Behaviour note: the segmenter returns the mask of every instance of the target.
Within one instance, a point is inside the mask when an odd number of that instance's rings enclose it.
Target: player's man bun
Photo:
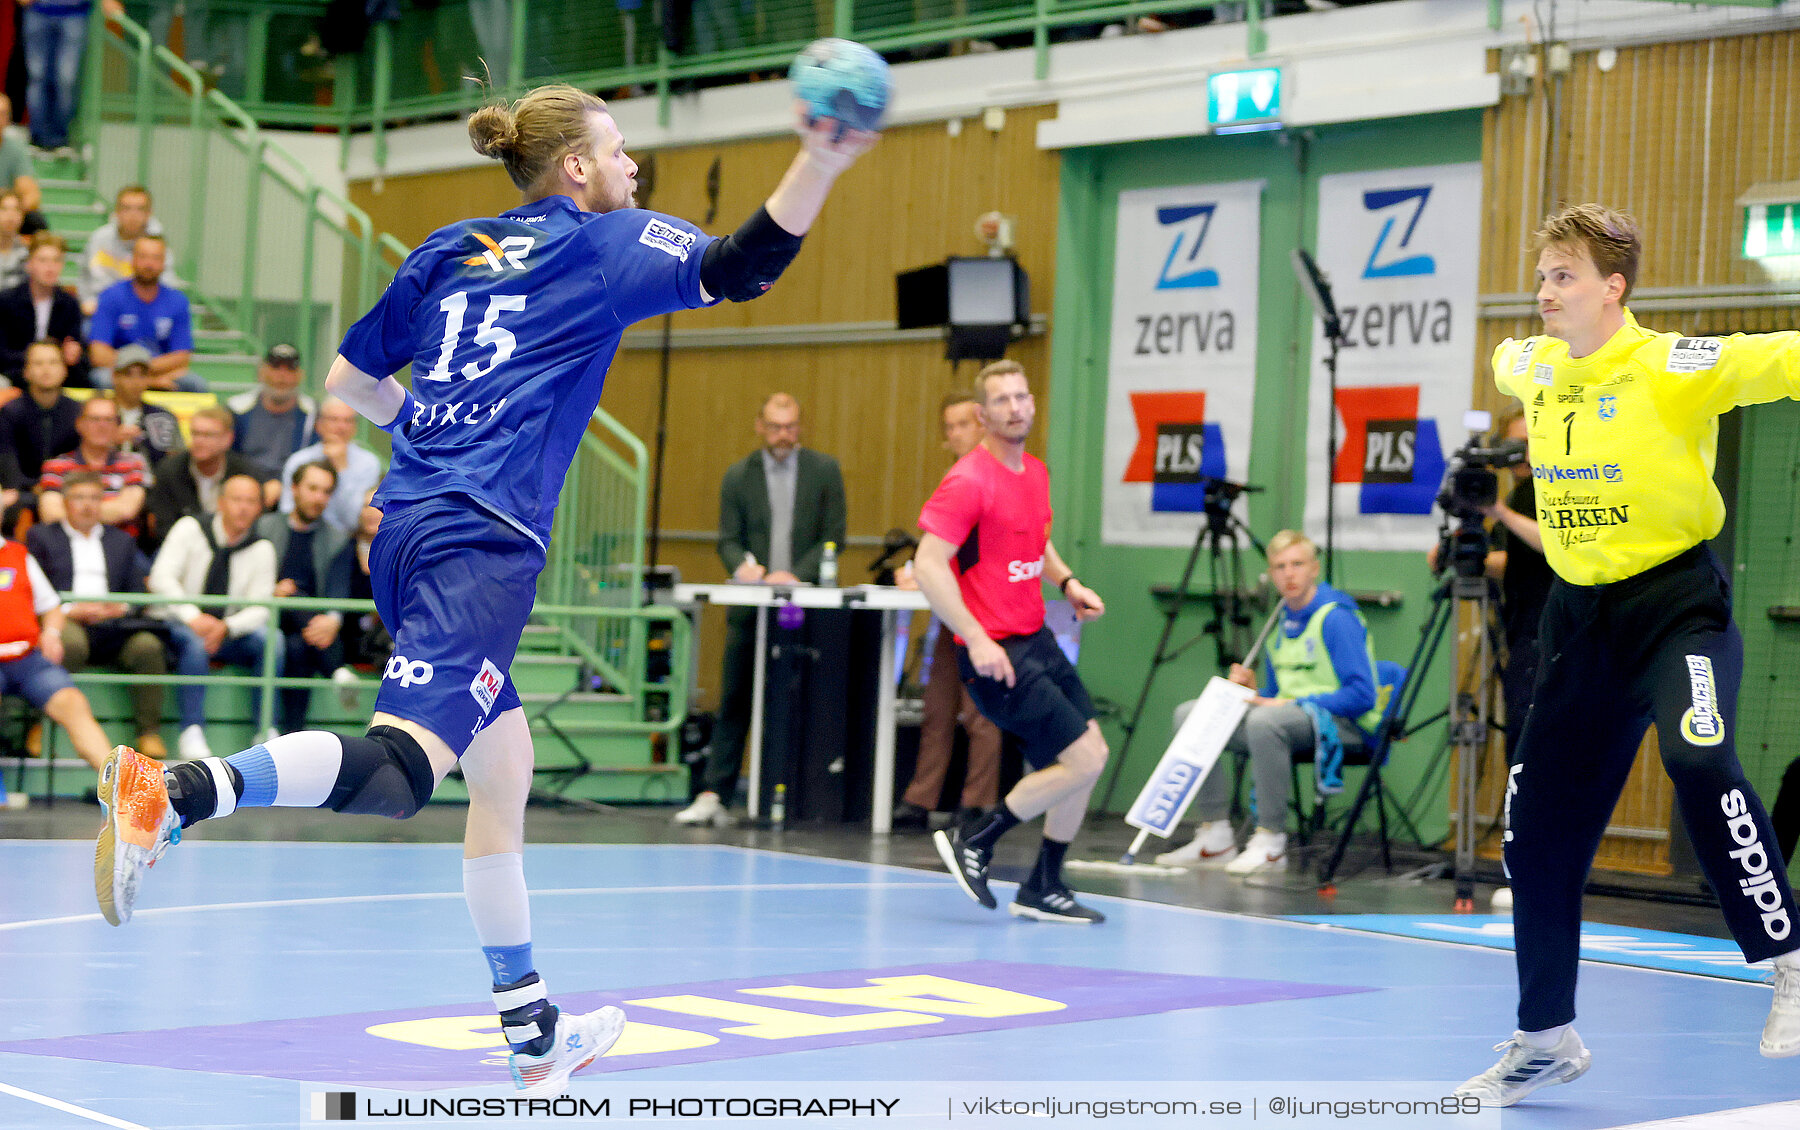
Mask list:
[[[541,195],[561,158],[575,148],[592,145],[590,112],[606,112],[606,104],[596,96],[567,84],[555,83],[534,89],[513,103],[491,103],[475,111],[468,120],[468,131],[473,149],[484,156],[501,161],[512,181],[523,193]]]

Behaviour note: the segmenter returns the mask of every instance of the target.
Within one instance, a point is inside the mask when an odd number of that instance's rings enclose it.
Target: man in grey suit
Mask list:
[[[728,469],[721,486],[718,552],[735,583],[791,584],[817,582],[826,542],[843,546],[846,528],[845,488],[837,459],[800,447],[801,408],[793,396],[776,392],[764,402],[754,426],[763,447]],[[728,631],[723,666],[719,714],[698,797],[673,818],[677,824],[725,824],[739,775],[750,715],[755,653],[755,609],[728,608]]]

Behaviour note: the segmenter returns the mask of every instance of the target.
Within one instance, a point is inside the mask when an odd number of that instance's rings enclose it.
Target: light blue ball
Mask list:
[[[838,38],[823,38],[810,43],[795,59],[788,74],[796,95],[805,105],[808,119],[831,118],[847,127],[867,131],[878,131],[890,94],[888,65],[876,52],[861,44]]]

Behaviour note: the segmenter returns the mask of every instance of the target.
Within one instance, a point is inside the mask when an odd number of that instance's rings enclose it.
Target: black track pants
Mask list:
[[[1729,585],[1709,548],[1700,546],[1632,578],[1591,588],[1556,580],[1549,597],[1541,635],[1542,658],[1532,707],[1508,786],[1506,864],[1513,888],[1516,953],[1520,987],[1519,1028],[1532,1032],[1573,1021],[1583,885],[1647,725],[1657,724],[1661,755],[1687,830],[1735,940],[1751,963],[1800,947],[1800,921],[1767,812],[1744,776],[1735,752],[1736,707],[1743,662],[1742,638],[1730,617]]]

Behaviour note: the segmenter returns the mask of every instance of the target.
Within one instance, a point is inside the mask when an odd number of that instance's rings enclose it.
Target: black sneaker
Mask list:
[[[1013,916],[1051,922],[1074,924],[1098,924],[1105,921],[1105,915],[1077,902],[1072,891],[1064,885],[1059,885],[1041,892],[1022,885],[1015,900],[1008,908]]]
[[[992,854],[991,850],[974,847],[966,843],[960,828],[937,831],[932,837],[940,858],[966,894],[986,909],[994,909],[998,903],[988,888],[987,871]]]
[[[893,810],[890,827],[895,831],[909,830],[916,831],[926,831],[929,826],[929,812],[925,808],[902,800]]]

